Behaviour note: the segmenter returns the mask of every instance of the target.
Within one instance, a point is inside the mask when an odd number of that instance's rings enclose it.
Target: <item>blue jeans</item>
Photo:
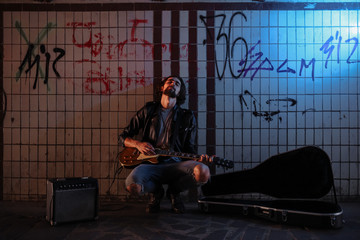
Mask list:
[[[193,187],[197,186],[202,183],[197,182],[194,177],[194,168],[198,165],[203,163],[191,160],[187,160],[189,161],[184,161],[172,163],[152,164],[142,164],[133,169],[126,179],[125,183],[126,187],[134,183],[141,185],[141,193],[153,193],[157,192],[161,189],[163,184],[168,184],[168,190],[171,193],[179,193]]]

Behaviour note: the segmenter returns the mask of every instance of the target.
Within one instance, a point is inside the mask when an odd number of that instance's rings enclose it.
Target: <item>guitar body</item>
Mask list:
[[[142,163],[147,162],[154,164],[157,164],[158,162],[158,155],[147,156],[142,154],[135,148],[124,148],[124,150],[120,152],[119,157],[120,164],[125,167],[134,167]]]

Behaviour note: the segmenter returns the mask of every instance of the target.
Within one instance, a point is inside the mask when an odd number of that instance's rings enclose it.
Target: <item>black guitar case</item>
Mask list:
[[[201,187],[204,197],[198,200],[200,209],[206,212],[213,211],[227,211],[232,212],[237,211],[245,215],[253,215],[271,220],[275,222],[308,226],[338,228],[342,227],[342,216],[343,212],[337,201],[331,164],[329,157],[322,149],[312,146],[308,146],[294,150],[277,155],[271,157],[254,168],[246,170],[216,175],[212,176],[210,181]],[[271,196],[271,200],[249,200],[233,198],[229,198],[228,195],[241,194],[246,193],[259,193]],[[334,201],[330,202],[324,201],[319,199],[327,195],[333,188],[334,196]]]

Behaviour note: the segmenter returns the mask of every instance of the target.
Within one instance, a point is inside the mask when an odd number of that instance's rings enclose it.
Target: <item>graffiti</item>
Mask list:
[[[129,36],[118,40],[119,36],[127,36],[126,34],[115,36],[114,33],[105,34],[95,21],[83,22],[69,22],[65,24],[72,29],[72,42],[75,48],[83,49],[82,54],[74,55],[75,72],[81,69],[82,79],[81,83],[77,82],[72,84],[85,88],[85,92],[97,94],[111,94],[139,86],[144,87],[152,84],[151,73],[146,72],[144,64],[137,65],[129,67],[132,58],[136,62],[154,59],[154,44],[145,37],[141,37],[136,33],[147,26],[148,19],[131,19],[129,23]],[[216,77],[221,81],[224,77],[227,69],[234,79],[247,78],[253,81],[263,71],[285,74],[303,76],[305,72],[311,73],[311,79],[315,81],[316,68],[319,63],[315,58],[301,59],[291,62],[287,59],[281,59],[273,60],[261,50],[261,40],[254,42],[252,46],[248,45],[246,38],[236,32],[237,25],[248,21],[247,16],[241,12],[235,12],[230,16],[223,14],[208,16],[200,15],[200,22],[205,26],[207,38],[203,40],[203,45],[214,41]],[[17,20],[14,26],[28,45],[28,50],[16,74],[16,80],[19,80],[23,72],[29,73],[32,68],[36,71],[35,81],[33,87],[35,88],[39,77],[44,79],[44,83],[48,84],[49,71],[53,71],[58,78],[60,75],[56,68],[56,64],[65,54],[65,50],[56,47],[49,51],[45,50],[46,46],[42,42],[48,35],[50,31],[57,26],[53,23],[48,23],[40,32],[35,40],[31,43]],[[360,62],[356,57],[358,48],[358,37],[349,37],[346,41],[340,34],[339,30],[334,35],[330,36],[322,45],[319,50],[325,54],[324,63],[327,70],[330,59],[336,57],[336,62],[340,64],[340,53],[342,45],[347,44],[349,52],[345,63],[351,64]],[[183,43],[179,48],[179,60],[187,60],[189,47],[187,43]],[[171,53],[172,43],[161,43],[162,55],[166,60],[167,54]],[[52,63],[50,52],[58,55]],[[109,64],[116,62],[111,60],[119,60],[118,64]],[[215,19],[217,27],[212,26]],[[39,54],[35,53],[39,47]],[[43,61],[46,65],[42,67]],[[41,61],[42,56],[45,60]]]
[[[126,58],[130,55],[135,55],[134,51],[127,53],[124,48],[127,44],[140,44],[144,49],[145,53],[145,57],[149,57],[152,59],[154,55],[154,49],[153,44],[146,40],[137,38],[135,33],[136,33],[137,26],[141,23],[146,24],[148,21],[144,19],[135,19],[129,21],[132,23],[131,32],[131,38],[121,42],[117,45],[119,53],[119,56]],[[162,45],[163,49],[166,49],[166,45]]]
[[[224,76],[227,65],[233,78],[237,79],[241,77],[245,78],[251,70],[252,73],[250,78],[252,81],[260,70],[271,71],[275,70],[271,60],[261,51],[255,52],[255,49],[260,46],[261,40],[260,40],[253,46],[249,50],[246,39],[240,36],[232,36],[233,22],[235,17],[240,16],[246,21],[247,21],[246,15],[241,12],[237,12],[232,15],[228,26],[223,26],[226,19],[226,14],[221,14],[213,16],[200,16],[200,20],[202,21],[206,28],[208,36],[212,41],[213,37],[210,31],[210,26],[208,26],[206,19],[213,19],[220,18],[221,20],[220,26],[216,36],[216,44],[219,44],[220,41],[224,41],[226,46],[225,51],[224,63],[222,69],[219,69],[219,61],[215,50],[215,64],[217,76],[220,81]],[[233,62],[235,47],[243,42],[245,50],[245,55],[238,64],[241,68],[235,71],[234,71],[232,62]],[[299,73],[300,77],[304,69],[312,66],[312,79],[314,80],[315,59],[312,59],[308,65],[305,59],[301,59],[301,65]],[[283,69],[289,59],[285,59],[276,70],[279,73],[297,73],[294,69],[287,67]],[[246,67],[249,60],[252,60],[248,67]],[[227,33],[224,32],[226,28],[229,29]],[[203,44],[208,43],[204,39]],[[236,38],[231,42],[229,39]],[[264,56],[266,58],[261,60]]]
[[[136,29],[140,23],[146,23],[146,20],[133,20],[133,23],[131,31],[131,39],[118,43],[114,43],[115,37],[111,35],[103,36],[96,28],[96,22],[70,22],[66,25],[73,27],[72,40],[75,47],[90,51],[91,58],[82,58],[76,59],[75,69],[82,68],[85,70],[85,77],[81,85],[87,93],[100,94],[111,94],[122,90],[130,86],[132,77],[139,75],[137,71],[130,73],[130,71],[124,76],[123,67],[119,66],[112,68],[109,66],[104,67],[98,61],[100,54],[109,60],[118,59],[122,59],[126,60],[131,55],[137,54],[125,48],[125,45],[130,42],[134,43],[138,41],[136,37]],[[149,83],[145,83],[145,77],[139,82],[144,86],[151,84]],[[150,47],[150,55],[152,51],[152,45],[145,40],[143,40],[147,43],[146,47]],[[109,40],[109,44],[104,44],[105,37]],[[118,76],[117,80],[110,76]],[[135,83],[138,80],[137,77],[133,79]],[[75,86],[80,84],[74,82]],[[144,72],[141,69],[140,72]]]
[[[240,66],[244,65],[247,61],[252,60],[248,68],[244,68],[241,72],[244,79],[250,70],[254,70],[250,78],[252,81],[259,70],[272,71],[274,70],[271,60],[267,57],[263,60],[261,60],[264,55],[261,51],[254,53],[254,49],[260,45],[261,41],[259,40],[255,45],[251,47],[248,53],[248,58],[240,61],[239,64]],[[333,39],[338,40],[337,45],[337,52],[336,61],[339,65],[340,61],[340,53],[342,38],[337,30],[335,37],[331,35],[326,42],[322,46],[319,50],[328,55],[327,56],[325,62],[325,67],[327,70],[329,60],[336,46],[330,44],[335,40]],[[307,63],[305,59],[301,58],[300,61],[300,65],[299,76],[302,76],[303,71],[308,68],[312,69],[311,70],[311,78],[314,82],[315,78],[315,63],[317,59],[313,58]],[[353,45],[350,53],[347,57],[346,63],[349,64],[356,63],[360,62],[360,60],[354,60],[354,54],[358,47],[358,38],[353,37],[346,40],[345,39],[345,43],[352,43]],[[279,73],[286,73],[297,74],[296,70],[288,66],[288,59],[285,59],[278,67],[276,70]],[[259,66],[255,66],[255,64],[260,62]]]
[[[316,58],[307,59],[301,58],[297,61],[301,64],[294,64],[301,67],[297,70],[289,65],[288,59],[282,60],[278,59],[279,65],[274,67],[273,62],[270,57],[265,55],[260,49],[261,40],[259,40],[249,49],[245,38],[238,36],[231,36],[233,25],[233,18],[238,15],[247,21],[246,16],[239,11],[231,16],[228,26],[223,26],[227,15],[223,14],[205,17],[201,15],[200,19],[206,28],[208,37],[211,41],[215,38],[211,35],[217,36],[214,44],[216,75],[220,81],[224,76],[225,70],[228,66],[232,77],[236,79],[249,77],[251,81],[262,71],[266,71],[270,72],[275,71],[279,74],[296,74],[300,77],[304,75],[305,71],[311,72],[311,80],[315,81]],[[249,96],[252,104],[252,115],[256,117],[260,117],[270,123],[275,116],[281,113],[281,109],[269,110],[263,110],[263,106],[258,101],[248,90],[239,95],[239,99],[242,113],[251,107],[245,99]],[[328,38],[319,50],[326,54],[325,69],[327,69],[329,60],[332,57],[335,47],[337,51],[336,58],[336,62],[340,64],[340,54],[343,39],[338,30],[335,35]],[[346,62],[348,64],[358,63],[360,60],[354,58],[359,42],[357,37],[351,37],[345,41],[351,50],[347,57]],[[234,62],[234,46],[238,43],[243,43],[246,49],[246,55],[238,62]],[[265,102],[269,105],[269,109],[273,108],[275,103],[286,102],[290,103],[285,108],[296,106],[296,100],[291,98],[283,99],[270,99]],[[225,58],[221,61],[217,58],[216,45],[225,43],[226,46],[224,54]],[[214,26],[209,26],[207,19],[215,19],[220,18],[220,23],[217,25],[219,30],[214,34],[211,31]],[[237,70],[238,75],[234,74],[233,64],[237,64],[241,68]],[[312,108],[304,111],[303,114],[309,111],[316,111]],[[219,62],[224,62],[222,68],[219,68]],[[203,45],[208,44],[205,38]],[[232,43],[229,39],[235,39]],[[224,29],[228,29],[227,34]],[[280,122],[283,119],[279,117]]]
[[[294,69],[290,68],[287,66],[285,70],[281,69],[288,63],[288,59],[284,59],[286,60],[282,62],[284,63],[280,64],[281,65],[277,68],[277,72],[280,73],[296,73],[296,71]]]
[[[218,30],[214,35],[216,35],[215,43],[215,66],[218,79],[221,80],[224,76],[226,68],[228,67],[233,78],[237,79],[249,76],[252,81],[260,71],[275,71],[272,60],[261,51],[255,51],[255,49],[260,47],[261,40],[257,40],[259,41],[249,49],[246,39],[240,36],[232,36],[234,18],[241,15],[241,19],[247,21],[246,15],[241,12],[236,12],[231,17],[228,26],[225,26],[226,15],[222,14],[211,16],[206,16],[200,15],[200,19],[206,28],[207,34],[210,40],[214,39],[211,30],[214,26],[209,26],[208,19],[220,19]],[[289,66],[288,65],[288,59],[283,60],[276,69],[276,72],[280,74],[284,73],[297,74],[297,72],[300,77],[308,67],[311,72],[311,79],[315,81],[315,67],[316,59],[312,57],[309,61],[301,57],[300,62],[300,69],[297,71]],[[334,36],[330,36],[319,50],[327,55],[325,63],[325,69],[327,69],[329,60],[333,53],[336,44],[337,54],[337,63],[340,63],[340,50],[343,38],[340,35],[338,30]],[[355,36],[344,41],[346,44],[353,45],[350,53],[347,58],[346,63],[350,64],[360,62],[360,60],[354,59],[355,53],[358,47],[359,41]],[[241,69],[234,71],[233,67],[234,63],[234,59],[235,47],[242,44],[246,50],[245,55],[237,64]],[[221,45],[225,43],[224,59],[218,59],[218,55],[216,51],[216,46],[217,44]],[[203,45],[207,44],[207,40],[203,39]],[[223,63],[222,68],[220,67],[220,63]],[[230,39],[234,39],[232,43]],[[336,43],[332,42],[337,41]]]
[[[16,74],[16,81],[20,78],[23,71],[27,62],[28,68],[24,71],[27,75],[36,63],[36,69],[35,78],[33,86],[33,89],[36,89],[37,83],[39,76],[44,79],[44,84],[48,85],[49,68],[51,57],[50,53],[46,51],[44,44],[40,44],[44,38],[48,35],[48,32],[53,28],[57,26],[52,23],[48,23],[46,27],[42,29],[34,43],[30,42],[18,21],[16,21],[15,26],[18,31],[23,39],[25,40],[28,45],[28,49],[26,54],[21,64],[20,65]],[[54,48],[52,52],[60,54],[55,58],[52,65],[52,68],[56,76],[59,78],[60,76],[56,68],[56,63],[65,55],[65,51],[60,48]],[[46,63],[45,76],[40,65],[40,54],[35,55],[34,50],[40,46],[40,53],[45,55],[46,61],[45,65]],[[32,63],[32,57],[34,57],[34,61]]]
[[[33,89],[36,89],[38,79],[40,63],[40,56],[38,53],[35,57],[33,62],[31,62],[33,52],[34,52],[35,45],[34,44],[30,44],[24,59],[19,67],[19,72],[22,72],[26,64],[27,63],[28,63],[28,67],[25,71],[26,75],[32,69],[35,64],[36,64],[36,71],[35,78],[33,86]],[[44,80],[44,84],[48,84],[49,68],[51,57],[50,53],[46,52],[45,47],[45,45],[41,44],[40,47],[40,52],[45,55],[46,59],[46,67]],[[56,69],[56,63],[65,55],[65,51],[63,49],[59,48],[55,48],[53,49],[54,53],[60,53],[55,59],[52,64],[52,68],[55,74],[59,79],[60,75]]]
[[[139,24],[144,24],[148,22],[148,20],[142,19],[134,19],[129,21],[132,23],[130,40],[129,38],[119,43],[117,46],[119,54],[119,58],[123,58],[127,59],[129,56],[136,58],[136,51],[125,51],[125,46],[130,44],[138,44],[143,47],[144,51],[144,57],[147,59],[154,59],[154,46],[150,42],[145,39],[141,39],[136,37],[136,30]],[[126,76],[124,76],[125,69],[122,67],[118,67],[118,71],[119,77],[125,79],[125,85],[124,81],[120,81],[120,91],[125,90],[123,89],[128,89],[131,84],[131,82],[135,82],[135,84],[140,84],[140,86],[145,86],[151,83],[151,79],[145,79],[145,69],[137,69],[133,71],[128,71]],[[163,51],[166,50],[166,45],[163,44],[162,47]]]
[[[252,62],[248,68],[245,68],[247,60],[248,59],[242,60],[239,63],[240,66],[244,65],[244,68],[243,68],[241,73],[243,73],[245,74],[241,77],[246,77],[248,72],[251,70],[255,70],[252,75],[251,78],[252,81],[253,79],[260,69],[261,70],[267,70],[271,71],[275,69],[274,68],[270,61],[266,56],[264,60],[263,59],[257,67],[252,67],[257,63],[258,63],[261,58],[264,54],[260,51],[254,54],[253,53],[254,49],[260,44],[260,39],[249,51],[247,55],[251,55],[249,57],[249,59],[256,57]],[[269,67],[265,67],[266,64]]]
[[[93,62],[97,68],[95,69],[100,69],[100,72],[99,70],[91,69],[87,71],[87,75],[85,80],[83,84],[83,86],[86,92],[98,94],[107,94],[112,92],[113,91],[113,87],[111,86],[116,86],[116,82],[110,79],[110,68],[106,68],[104,74],[101,70],[101,66],[98,64]],[[89,62],[85,60],[83,61],[79,61],[80,64],[85,65],[82,63],[87,62]]]
[[[94,58],[95,57],[99,55],[103,47],[103,38],[101,34],[101,33],[92,34],[92,26],[96,25],[96,23],[94,22],[83,23],[81,22],[72,22],[67,24],[67,26],[72,26],[73,28],[73,34],[72,39],[73,43],[76,47],[83,48],[88,48],[91,50],[91,54]],[[82,36],[83,36],[82,32],[86,33],[84,35],[89,32],[88,37],[88,39],[81,42],[78,42],[77,38],[76,37],[76,31],[78,28],[83,29],[87,29],[88,31],[80,31],[81,35]]]
[[[110,34],[106,36],[100,33],[96,22],[70,22],[66,25],[72,28],[72,41],[75,47],[90,51],[91,58],[83,58],[75,59],[75,69],[79,68],[85,69],[85,78],[81,85],[87,93],[100,94],[111,94],[123,91],[138,86],[145,87],[152,84],[151,74],[145,72],[145,66],[129,68],[128,60],[133,59],[137,61],[142,60],[154,60],[154,44],[147,40],[136,35],[138,29],[148,23],[148,19],[133,19],[129,21],[131,28],[130,36],[126,39],[118,42],[114,40],[119,37]],[[100,56],[110,60],[120,60],[120,67],[112,65],[104,67],[100,61]],[[188,55],[188,44],[183,44],[180,48],[180,59],[185,59]],[[171,53],[171,43],[169,44],[161,44],[162,54]],[[109,40],[109,44],[104,44],[106,38]],[[79,84],[74,82],[75,86]],[[125,63],[123,67],[121,63]]]
[[[330,36],[320,49],[321,52],[322,50],[324,54],[328,54],[325,63],[325,68],[327,68],[329,59],[332,55],[333,51],[335,48],[335,46],[330,44],[334,41],[334,36]],[[355,42],[354,43],[351,52],[348,57],[346,61],[349,64],[356,63],[360,62],[359,60],[351,60],[358,46],[358,38],[354,37],[346,40],[345,39],[345,43]],[[337,45],[337,53],[336,60],[339,65],[340,62],[340,51],[342,39],[342,36],[339,36],[339,31],[336,31],[335,38],[335,40],[338,40]]]
[[[334,38],[335,37],[331,36],[329,38],[323,45],[319,50],[324,52],[324,54],[328,54],[325,63],[325,68],[329,67],[328,66],[328,62],[331,55],[335,47],[334,45],[329,46],[330,44],[330,42],[332,42]],[[339,64],[339,54],[340,50],[341,36],[340,36],[338,45],[337,50],[337,61]],[[338,36],[339,34],[337,30],[336,35],[336,39],[338,39]]]
[[[357,50],[358,44],[358,39],[356,37],[352,37],[354,38],[348,39],[344,42],[346,43],[350,43],[348,42],[353,41],[355,42],[351,52],[349,56],[348,57],[346,62],[349,64],[356,63],[360,62],[360,60],[352,61],[350,60],[355,52],[356,48]]]
[[[67,26],[72,26],[73,30],[72,40],[74,45],[78,48],[89,49],[92,57],[92,59],[85,58],[77,59],[75,68],[79,67],[85,69],[85,78],[82,84],[82,86],[87,93],[99,94],[112,94],[129,88],[131,84],[138,85],[145,87],[152,83],[151,78],[145,78],[145,69],[137,69],[131,70],[118,65],[116,68],[109,66],[103,67],[98,61],[96,57],[100,55],[104,50],[104,56],[109,60],[117,59],[120,60],[129,60],[130,57],[136,58],[136,49],[134,46],[138,44],[144,48],[144,57],[147,59],[153,59],[153,45],[148,41],[144,39],[140,39],[136,37],[136,31],[140,24],[146,24],[148,20],[142,19],[129,20],[132,24],[131,29],[131,34],[130,38],[118,43],[114,43],[115,37],[111,35],[103,36],[95,31],[96,22],[88,22],[84,23],[80,22],[73,22],[67,23]],[[109,39],[109,44],[105,45],[103,41],[105,37]],[[113,77],[110,76],[118,76],[117,80]],[[129,49],[125,47],[129,45]],[[81,36],[86,36],[85,39]]]
[[[215,65],[218,78],[221,80],[224,76],[227,64],[229,67],[229,69],[233,78],[239,78],[244,71],[246,67],[247,60],[248,54],[248,46],[246,41],[244,37],[238,36],[232,36],[232,28],[233,22],[235,17],[240,16],[247,21],[246,15],[241,12],[237,12],[232,15],[230,19],[229,26],[225,27],[224,23],[226,19],[226,14],[221,14],[213,16],[206,17],[202,15],[200,17],[201,21],[203,22],[205,26],[210,39],[214,39],[210,32],[209,27],[206,21],[206,19],[210,18],[214,19],[221,18],[221,24],[217,34],[216,41],[216,45],[221,40],[225,41],[226,46],[225,51],[224,63],[222,69],[219,70],[219,62],[217,58],[216,51],[215,52]],[[242,60],[243,67],[241,69],[237,70],[238,74],[236,75],[231,63],[234,56],[235,47],[243,42],[245,49],[245,60]],[[225,34],[225,28],[228,28],[228,32]],[[204,40],[202,44],[206,44],[206,40]],[[231,41],[232,38],[236,38],[232,42]]]
[[[26,57],[29,61],[31,61],[31,57],[36,57],[34,51],[39,46],[42,41],[48,34],[52,29],[56,27],[56,24],[50,22],[41,30],[33,44],[31,44],[29,40],[21,26],[20,22],[16,21],[15,23],[15,27],[24,41],[26,42],[30,49],[30,45],[33,45],[31,53],[27,52],[27,54],[31,54]],[[17,82],[20,78],[23,70],[23,68],[19,68],[16,74],[16,80]],[[44,79],[45,77],[43,72],[41,66],[38,66],[37,74],[40,74],[40,77]]]
[[[262,105],[248,90],[245,90],[244,93],[239,95],[240,104],[241,108],[241,111],[244,112],[244,108],[248,109],[249,110],[251,106],[246,102],[245,96],[249,96],[250,98],[248,101],[252,103],[252,109],[253,107],[252,115],[256,117],[260,117],[267,121],[267,122],[271,122],[272,121],[274,116],[279,115],[282,111],[279,109],[283,108],[288,109],[286,108],[296,106],[297,102],[296,100],[292,98],[274,99],[268,99],[265,103],[269,105],[269,108],[278,108],[275,110],[267,110],[269,111],[264,110]],[[282,102],[288,103],[287,104],[280,106],[281,101]],[[279,117],[279,120],[282,121],[282,117]]]
[[[244,68],[243,69],[241,73],[241,74],[244,73],[241,77],[245,78],[249,72],[250,71],[252,70],[252,74],[250,78],[252,80],[254,79],[260,70],[270,71],[274,71],[274,67],[271,61],[268,57],[265,57],[265,59],[261,60],[264,55],[265,54],[261,51],[254,53],[255,48],[260,46],[261,41],[259,39],[258,41],[255,45],[251,47],[247,55],[249,56],[248,59],[241,60],[239,63],[240,66],[244,65],[244,67],[247,61],[251,60],[251,63],[250,63],[248,68]],[[306,64],[306,60],[302,58],[301,61],[300,71],[299,72],[299,76],[301,76],[304,69],[304,68],[308,68],[312,65],[312,72],[311,70],[312,76],[312,80],[314,80],[315,63],[315,59],[314,58],[308,63],[310,64]],[[279,73],[289,73],[296,74],[296,70],[287,66],[288,60],[289,59],[285,59],[279,66],[276,70]],[[286,69],[283,68],[286,66]],[[255,64],[260,63],[257,65]]]
[[[307,109],[306,108],[303,112],[302,110],[302,115],[306,114],[308,112],[315,112],[316,111],[315,108],[311,108]]]
[[[302,57],[301,62],[301,64],[299,74],[300,77],[304,68],[305,66],[305,68],[309,68],[311,64],[312,68],[310,69],[312,69],[311,74],[312,80],[314,81],[315,63],[315,58],[311,58],[313,59],[308,63],[310,64],[306,64],[305,58],[304,60]]]

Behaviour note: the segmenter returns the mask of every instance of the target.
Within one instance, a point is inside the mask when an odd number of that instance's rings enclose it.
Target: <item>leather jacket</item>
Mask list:
[[[161,104],[158,102],[149,102],[135,114],[128,125],[119,136],[118,140],[120,145],[124,146],[124,142],[127,137],[132,138],[136,136],[142,131],[142,137],[141,141],[148,142],[154,146],[156,145],[160,125],[159,123]],[[197,127],[195,116],[191,110],[184,109],[176,104],[174,107],[173,119],[171,125],[170,141],[170,150],[172,151],[188,153],[196,153],[196,148],[195,143],[196,139]]]

